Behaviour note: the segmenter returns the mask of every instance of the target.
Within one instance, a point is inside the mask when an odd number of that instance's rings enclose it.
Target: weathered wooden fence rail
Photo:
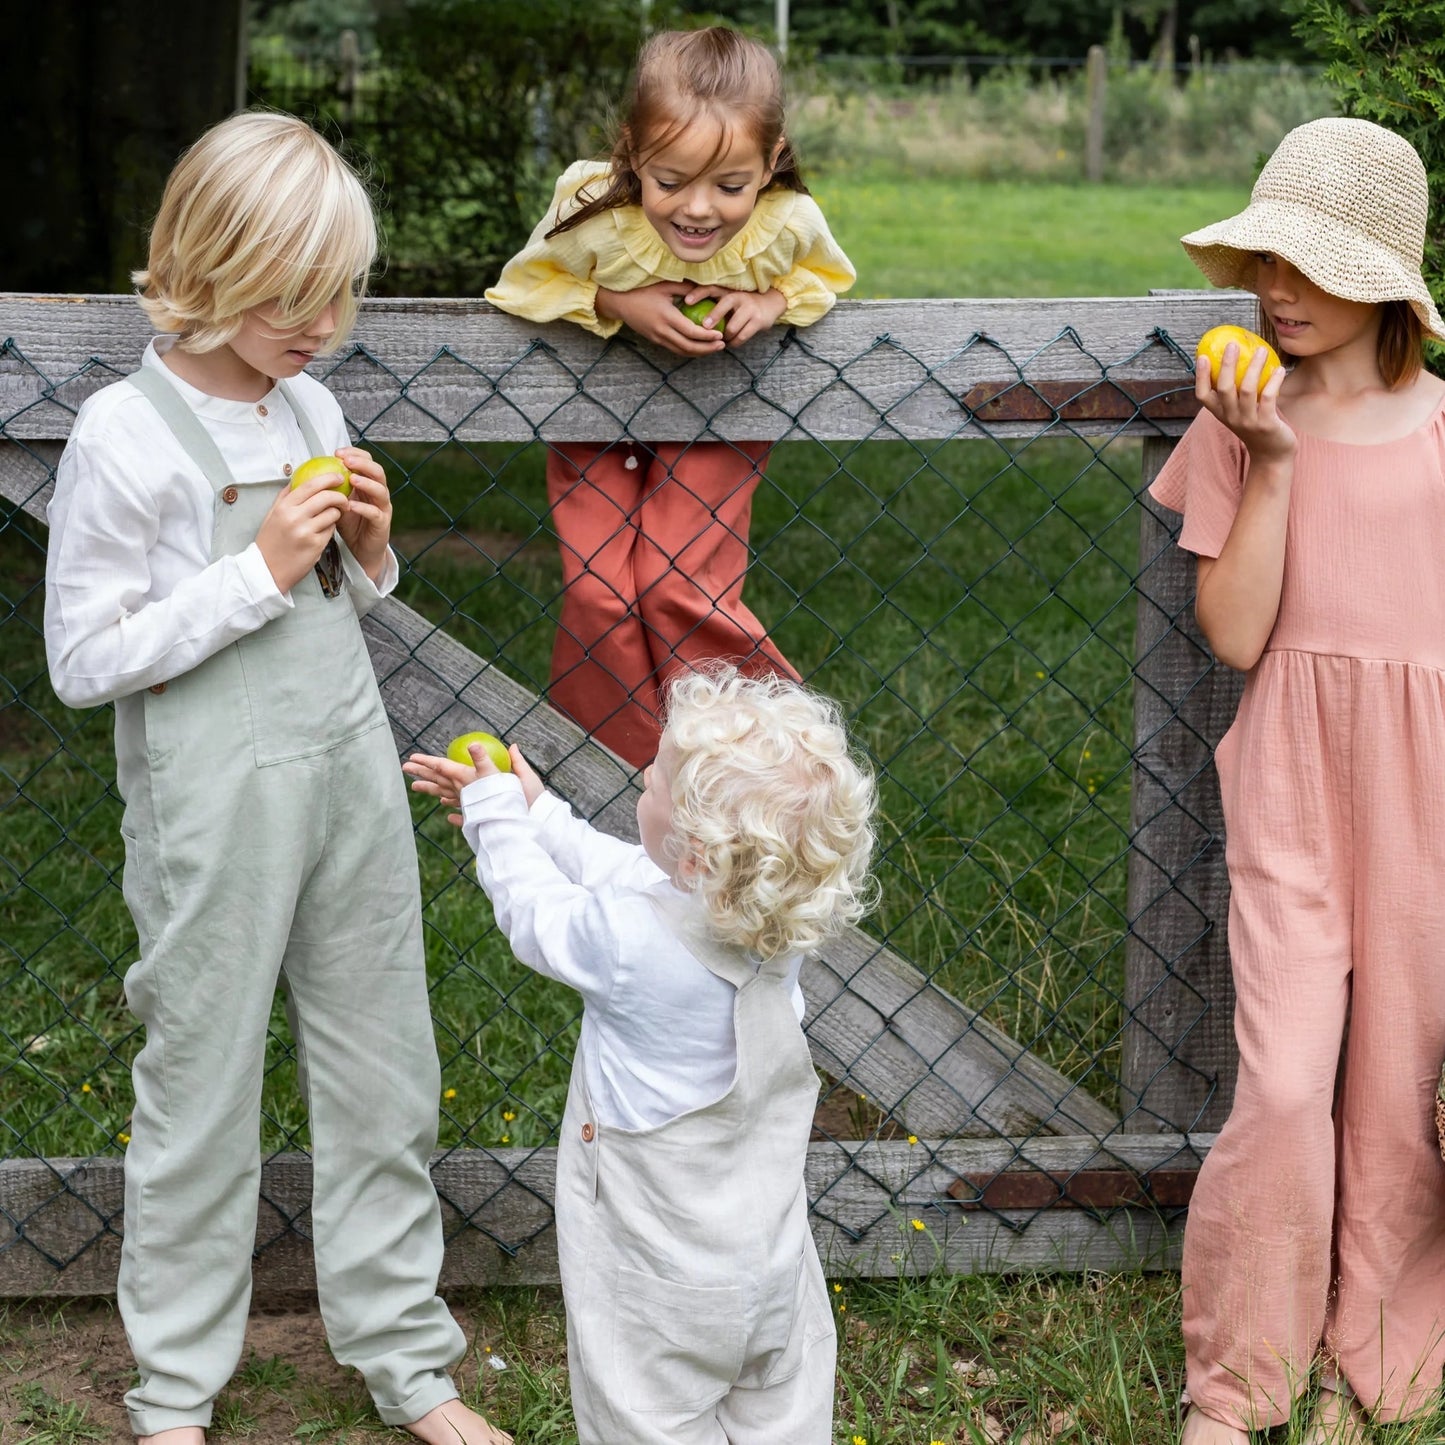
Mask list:
[[[819,1067],[881,1104],[915,1139],[812,1145],[810,1179],[818,1244],[834,1270],[868,1273],[1173,1263],[1177,1253],[1177,1206],[1229,1100],[1233,1066],[1217,790],[1208,758],[1235,698],[1191,628],[1192,573],[1169,539],[1167,515],[1141,506],[1133,800],[1122,1117],[868,935],[855,930],[806,966],[808,1035]],[[562,440],[716,438],[854,440],[1035,437],[1065,424],[1073,435],[1143,438],[1147,480],[1192,415],[1186,352],[1209,324],[1250,319],[1249,298],[1213,293],[1161,293],[1144,299],[844,302],[799,345],[787,332],[756,339],[738,353],[684,364],[647,346],[605,345],[566,325],[541,328],[468,301],[367,302],[351,350],[327,379],[352,424],[371,441]],[[578,811],[619,836],[635,838],[632,773],[524,687],[392,598],[366,619],[367,638],[400,749],[436,748],[467,725],[516,737]],[[42,521],[56,460],[81,399],[135,366],[148,333],[130,298],[0,296],[0,495]],[[103,1292],[112,1288],[121,1216],[118,1160],[14,1159],[0,1165],[0,1294]],[[549,1218],[554,1150],[452,1150],[434,1168],[449,1216],[449,1281],[548,1279],[556,1272]],[[288,1154],[266,1164],[257,1269],[261,1289],[309,1284],[309,1253],[296,1229],[309,1200],[309,1159]],[[497,1247],[493,1237],[532,1239],[517,1251]]]

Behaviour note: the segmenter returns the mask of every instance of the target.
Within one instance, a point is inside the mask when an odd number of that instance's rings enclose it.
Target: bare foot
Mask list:
[[[1321,1390],[1310,1424],[1303,1438],[1303,1445],[1367,1445],[1371,1438],[1368,1426],[1368,1419],[1355,1396],[1334,1390]]]
[[[428,1445],[512,1445],[512,1436],[491,1425],[481,1416],[454,1398],[403,1428]]]
[[[1180,1445],[1250,1445],[1250,1437],[1247,1432],[1208,1416],[1196,1406],[1190,1406],[1180,1438]]]
[[[136,1445],[205,1445],[205,1431],[201,1427],[187,1426],[167,1429],[150,1435],[136,1437]]]

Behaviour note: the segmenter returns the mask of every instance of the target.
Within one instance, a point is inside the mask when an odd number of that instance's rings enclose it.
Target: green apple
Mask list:
[[[684,317],[697,325],[706,327],[707,319],[713,311],[717,303],[714,298],[704,298],[690,305],[684,304],[679,296],[675,302]],[[712,329],[726,335],[726,317],[724,317],[718,326]]]
[[[492,761],[499,771],[510,772],[512,768],[507,746],[496,736],[482,731],[473,731],[455,738],[448,746],[446,755],[449,760],[464,766],[474,766],[469,751],[471,745],[483,745]]]
[[[326,475],[337,475],[342,479],[330,489],[339,490],[344,497],[349,497],[352,491],[350,470],[334,454],[310,458],[295,469],[292,475],[290,485],[293,490],[316,477]]]

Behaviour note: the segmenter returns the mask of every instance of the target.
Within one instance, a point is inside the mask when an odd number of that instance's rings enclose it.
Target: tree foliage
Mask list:
[[[318,74],[313,92],[299,90],[290,76],[278,70],[272,84],[264,72],[265,51],[253,51],[252,80],[258,98],[314,117],[330,135],[340,135],[368,164],[387,215],[389,264],[377,287],[392,294],[479,295],[525,241],[550,196],[556,175],[575,159],[607,152],[610,114],[622,95],[642,37],[642,13],[636,0],[535,0],[502,6],[463,0],[384,0],[371,8],[375,54],[366,67],[368,91],[352,115],[339,105],[331,78]],[[357,0],[299,0],[267,17],[270,24],[304,25],[322,8],[357,11]],[[677,19],[668,0],[653,0],[652,22],[666,25]]]
[[[1425,245],[1424,273],[1438,304],[1445,303],[1445,0],[1378,0],[1370,6],[1363,0],[1301,0],[1295,29],[1328,65],[1327,77],[1338,92],[1342,113],[1383,124],[1411,141],[1423,159],[1430,183],[1431,205]]]
[[[1286,0],[1016,0],[1004,6],[993,0],[791,0],[790,31],[797,42],[823,56],[835,54],[884,56],[1009,55],[1063,58],[1082,58],[1090,46],[1120,32],[1134,58],[1149,57],[1163,34],[1173,35],[1173,59],[1187,59],[1189,36],[1195,36],[1202,51],[1222,59],[1228,54],[1267,59],[1299,59],[1303,48],[1291,29]],[[725,18],[767,33],[775,23],[774,0],[715,0],[710,8]]]

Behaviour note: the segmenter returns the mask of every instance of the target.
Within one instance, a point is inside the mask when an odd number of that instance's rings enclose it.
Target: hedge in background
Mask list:
[[[1380,123],[1408,139],[1422,156],[1429,179],[1431,206],[1425,245],[1424,274],[1438,304],[1445,307],[1445,0],[1304,0],[1295,29],[1328,63],[1327,78],[1338,91],[1342,113]],[[1433,347],[1432,368],[1445,374],[1445,348]]]

